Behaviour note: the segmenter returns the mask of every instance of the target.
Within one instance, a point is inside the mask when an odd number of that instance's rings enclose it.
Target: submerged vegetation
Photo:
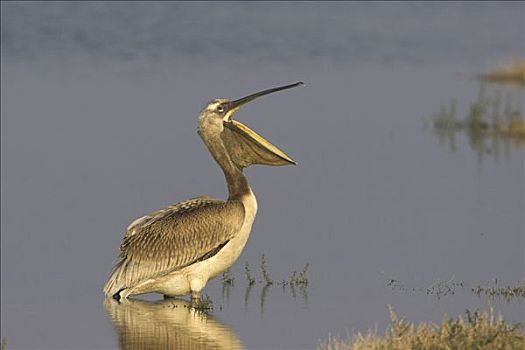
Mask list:
[[[462,289],[464,287],[463,282],[458,282],[454,280],[454,277],[449,278],[451,279],[443,280],[439,279],[435,281],[430,285],[425,288],[426,294],[429,295],[435,295],[439,299],[444,296],[450,295],[454,295],[459,287]]]
[[[273,284],[273,280],[272,280],[268,271],[267,263],[265,255],[263,254],[261,257],[260,267],[263,275],[264,280],[266,284],[267,285],[271,285]]]
[[[479,75],[480,79],[493,82],[507,82],[520,84],[525,86],[525,61],[521,59],[514,59],[501,65],[493,70],[486,73]]]
[[[227,300],[229,300],[230,292],[230,288],[234,286],[234,282],[235,278],[231,273],[230,268],[228,268],[222,275],[221,279],[222,283],[222,290],[223,300],[225,296]]]
[[[301,272],[293,271],[288,279],[284,279],[280,282],[275,283],[284,287],[289,285],[293,286],[308,285],[308,280],[307,275],[309,267],[309,263],[305,263],[305,264]],[[264,254],[261,257],[260,266],[263,277],[263,282],[267,285],[273,285],[274,282],[269,273],[267,260]],[[255,278],[254,278],[247,262],[246,261],[245,268],[245,273],[247,281],[249,285],[254,285],[256,282]]]
[[[462,131],[468,138],[470,148],[477,153],[480,166],[485,155],[492,155],[498,163],[502,149],[506,157],[510,156],[511,145],[521,146],[525,145],[525,122],[521,102],[514,104],[512,100],[512,95],[510,91],[504,93],[500,90],[496,90],[491,96],[487,95],[485,84],[481,82],[477,100],[470,104],[466,115],[462,118],[458,118],[458,104],[455,98],[447,105],[441,105],[439,112],[431,116],[430,120],[425,121],[425,126],[430,121],[434,131],[438,135],[440,144],[447,144],[454,153],[457,149],[457,133]]]
[[[235,278],[231,273],[230,269],[227,269],[222,275],[222,282],[223,286],[226,285],[233,286]]]
[[[248,262],[245,263],[244,268],[244,273],[247,283],[246,290],[244,295],[245,307],[247,307],[252,289],[257,283],[261,284],[262,288],[260,296],[260,306],[262,312],[264,307],[266,298],[272,286],[281,286],[283,291],[286,292],[288,287],[292,297],[295,301],[297,294],[296,287],[298,289],[303,301],[307,304],[307,287],[309,283],[308,277],[309,263],[306,263],[301,271],[293,270],[288,278],[284,278],[279,282],[275,282],[270,274],[268,266],[268,261],[265,255],[262,253],[260,260],[260,268],[262,279],[257,280],[252,271]],[[223,299],[225,297],[229,300],[230,288],[234,286],[235,277],[229,269],[222,274]]]
[[[492,98],[487,97],[484,84],[480,84],[478,99],[470,105],[468,113],[464,119],[457,119],[457,101],[453,98],[449,107],[442,105],[438,114],[432,116],[433,125],[436,130],[450,130],[454,131],[465,130],[474,138],[485,137],[501,137],[510,138],[517,141],[525,142],[525,122],[523,118],[523,113],[519,105],[513,109],[510,93],[505,96],[505,104],[502,111],[501,108],[502,91],[497,91]]]
[[[209,296],[207,295],[206,295],[200,299],[194,300],[192,300],[191,305],[191,309],[192,309],[199,313],[206,315],[213,311],[214,307],[213,302]]]
[[[290,283],[294,283],[297,285],[307,285],[308,283],[308,279],[306,276],[306,275],[308,271],[309,265],[310,264],[306,263],[302,271],[300,272],[298,277],[294,279],[291,279]],[[295,277],[295,270],[293,274]]]
[[[250,286],[254,285],[256,281],[255,280],[249,266],[248,262],[246,262],[245,267],[245,273],[248,284]]]
[[[386,278],[385,285],[394,291],[424,293],[435,296],[439,299],[443,297],[451,295],[455,295],[458,290],[464,290],[464,282],[460,281],[456,281],[454,276],[451,277],[445,280],[439,278],[433,281],[430,285],[419,287],[409,287],[407,286],[396,278],[391,276],[386,277],[384,273],[382,273]]]
[[[508,302],[516,300],[525,301],[525,280],[522,280],[512,285],[502,285],[500,280],[494,278],[490,283],[484,284],[479,284],[474,287],[469,287],[468,283],[461,281],[456,281],[454,276],[446,280],[437,279],[428,286],[424,287],[409,287],[394,277],[383,274],[386,278],[385,285],[394,291],[398,291],[406,293],[424,293],[435,296],[439,299],[446,296],[454,295],[460,291],[462,292],[469,291],[475,294],[479,297],[485,296],[493,299],[499,297],[503,298]]]
[[[490,284],[484,285],[479,285],[472,289],[472,292],[480,296],[484,295],[490,298],[501,297],[508,301],[518,298],[525,299],[525,280],[519,281],[517,284],[509,286],[510,285],[504,286],[499,285],[499,281],[495,278]]]
[[[467,310],[465,315],[451,318],[445,315],[441,324],[427,323],[414,324],[398,317],[391,307],[389,307],[391,323],[384,335],[370,330],[366,333],[354,333],[351,339],[346,340],[330,337],[328,341],[320,344],[319,349],[324,350],[409,350],[415,349],[426,350],[446,350],[453,349],[472,350],[493,349],[510,350],[525,349],[525,335],[521,324],[509,324],[500,316],[495,316],[492,308],[488,311],[478,312],[471,312]]]

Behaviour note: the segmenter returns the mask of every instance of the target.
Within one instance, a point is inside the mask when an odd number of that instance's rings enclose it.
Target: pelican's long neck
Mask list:
[[[222,169],[224,173],[228,188],[229,194],[229,200],[234,199],[240,199],[242,196],[251,192],[248,182],[241,169],[238,168],[233,162],[228,154],[219,133],[212,133],[201,130],[199,133],[213,157]]]

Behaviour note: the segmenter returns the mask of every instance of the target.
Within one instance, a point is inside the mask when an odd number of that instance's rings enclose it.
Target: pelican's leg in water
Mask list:
[[[191,300],[194,301],[199,301],[201,298],[201,292],[199,291],[192,291],[191,294]]]
[[[203,280],[203,279],[196,275],[190,275],[188,279],[189,281],[191,293],[191,299],[193,300],[197,300],[197,301],[201,299],[201,291],[204,287],[205,286],[207,281]]]

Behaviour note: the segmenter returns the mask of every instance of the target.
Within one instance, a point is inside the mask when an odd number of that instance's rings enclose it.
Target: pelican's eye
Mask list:
[[[224,107],[222,105],[218,105],[216,109],[219,113],[223,113],[224,111]]]

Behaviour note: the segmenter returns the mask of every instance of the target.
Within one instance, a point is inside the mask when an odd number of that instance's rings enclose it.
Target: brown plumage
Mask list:
[[[108,295],[114,295],[121,290],[139,285],[146,280],[170,273],[190,265],[206,256],[229,241],[240,228],[244,219],[244,208],[241,202],[236,200],[226,202],[206,196],[202,196],[175,204],[151,213],[133,222],[128,228],[120,248],[120,260],[116,265],[103,291]]]

